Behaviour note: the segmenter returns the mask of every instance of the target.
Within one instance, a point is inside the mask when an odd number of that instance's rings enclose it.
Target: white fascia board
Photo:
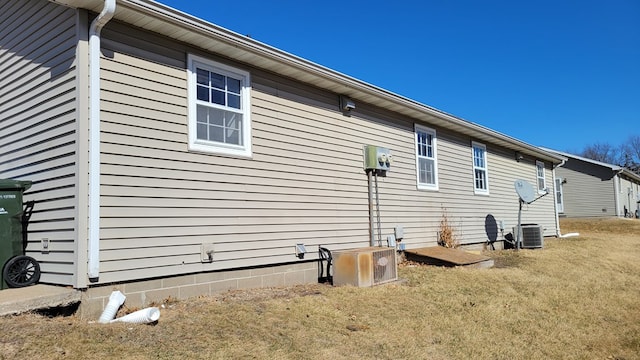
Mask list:
[[[322,83],[343,89],[343,94],[357,100],[373,97],[379,100],[372,102],[382,107],[392,107],[396,112],[419,121],[427,125],[433,125],[459,132],[484,142],[494,144],[521,152],[555,164],[562,162],[562,158],[535,146],[467,120],[462,119],[437,109],[304,59],[180,11],[155,1],[147,0],[117,0],[118,7],[115,18],[123,21],[135,14],[144,14],[165,23],[169,26],[159,28],[158,33],[170,37],[175,31],[176,27],[199,35],[188,41],[191,45],[206,49],[212,39],[228,44],[231,50],[243,49],[256,56],[255,61],[246,61],[249,65],[261,67],[267,62],[273,67],[282,66],[314,76],[316,80],[309,82],[313,85],[322,87]],[[48,0],[68,6],[96,11],[101,8],[103,2],[96,0]],[[130,24],[136,26],[135,22]]]

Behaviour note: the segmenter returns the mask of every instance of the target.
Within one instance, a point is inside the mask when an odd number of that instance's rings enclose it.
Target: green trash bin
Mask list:
[[[26,226],[33,203],[31,203],[27,215],[23,207],[23,193],[33,185],[31,181],[0,179],[0,264],[2,268],[2,274],[0,280],[0,290],[9,287],[21,287],[36,284],[40,277],[40,267],[36,260],[24,254],[26,246]]]

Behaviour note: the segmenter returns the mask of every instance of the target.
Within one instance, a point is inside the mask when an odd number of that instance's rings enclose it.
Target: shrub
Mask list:
[[[440,223],[438,234],[438,245],[448,248],[455,248],[459,247],[459,240],[454,228],[451,224],[447,213],[446,208],[442,208],[442,217]]]

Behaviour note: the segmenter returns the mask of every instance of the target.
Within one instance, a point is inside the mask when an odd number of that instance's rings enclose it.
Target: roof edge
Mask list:
[[[627,168],[613,164],[603,162],[595,160],[572,154],[551,149],[541,147],[541,149],[549,152],[558,154],[570,159],[571,158],[589,163],[600,166],[610,169],[615,172],[620,173],[633,179],[640,182],[640,176]]]
[[[197,32],[205,36],[214,38],[285,65],[308,73],[351,89],[357,92],[365,93],[406,109],[406,113],[399,113],[425,123],[433,123],[433,117],[443,122],[434,124],[451,129],[465,129],[467,133],[487,136],[501,142],[508,144],[514,149],[553,163],[559,163],[563,162],[563,157],[479,124],[466,120],[406,97],[318,64],[235,32],[153,0],[116,0],[121,10],[123,8],[145,14],[191,31]],[[48,0],[51,2],[70,7],[94,11],[102,5],[103,0]],[[411,112],[416,112],[423,115],[422,117],[407,114]]]

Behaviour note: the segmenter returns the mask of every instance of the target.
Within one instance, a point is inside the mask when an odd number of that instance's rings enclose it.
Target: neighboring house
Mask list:
[[[575,155],[548,149],[543,150],[553,152],[568,159],[561,166],[556,169],[556,198],[559,215],[569,217],[614,217],[635,216],[639,207],[640,195],[640,176],[626,168],[589,159]]]
[[[237,288],[317,282],[318,245],[334,251],[370,245],[368,180],[363,168],[363,146],[369,144],[389,148],[394,158],[388,176],[379,178],[379,206],[383,239],[401,225],[404,231],[403,246],[409,249],[435,245],[439,224],[445,211],[463,245],[480,247],[490,241],[503,239],[497,224],[504,225],[506,234],[516,223],[519,204],[513,182],[520,178],[531,182],[542,193],[553,186],[554,170],[563,157],[308,61],[149,0],[118,0],[112,20],[106,16],[93,23],[106,4],[97,0],[0,0],[0,178],[33,180],[33,185],[24,198],[36,202],[29,229],[27,253],[42,263],[42,282],[84,289],[83,309],[90,312],[100,311],[114,286],[124,291],[133,307],[171,296],[181,298]],[[523,222],[542,224],[546,236],[560,233],[552,195],[523,208]],[[304,244],[308,252],[302,260],[295,255],[296,244]]]

